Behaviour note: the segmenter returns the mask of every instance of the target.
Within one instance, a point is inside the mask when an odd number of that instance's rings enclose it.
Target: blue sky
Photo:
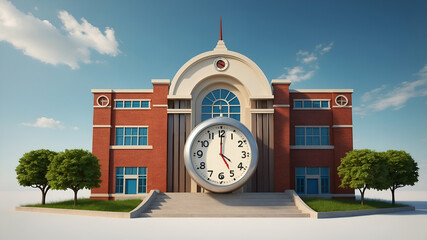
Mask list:
[[[91,149],[92,135],[92,89],[106,88],[123,89],[152,89],[151,79],[171,79],[182,65],[194,56],[214,48],[218,40],[219,16],[223,18],[223,37],[228,49],[241,53],[252,59],[264,72],[268,79],[287,78],[293,81],[291,89],[326,89],[335,88],[354,89],[353,102],[354,149],[368,148],[380,151],[391,149],[406,150],[420,165],[420,182],[412,189],[427,190],[427,17],[427,2],[422,1],[177,1],[88,1],[0,0],[0,99],[3,104],[0,110],[0,170],[1,190],[20,189],[16,183],[14,170],[22,153],[41,148],[59,151],[72,148]]]

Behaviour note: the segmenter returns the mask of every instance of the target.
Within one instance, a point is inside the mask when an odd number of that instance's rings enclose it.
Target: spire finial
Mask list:
[[[220,15],[220,29],[219,40],[223,40],[222,33],[222,20]]]

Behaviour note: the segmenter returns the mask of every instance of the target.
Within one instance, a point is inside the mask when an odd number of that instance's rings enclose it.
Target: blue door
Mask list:
[[[125,194],[136,194],[137,184],[137,180],[135,179],[126,179],[125,190]]]
[[[318,194],[319,192],[318,179],[312,179],[308,178],[307,181],[307,194]]]

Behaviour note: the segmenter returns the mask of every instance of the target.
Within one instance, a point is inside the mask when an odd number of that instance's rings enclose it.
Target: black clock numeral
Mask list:
[[[225,130],[219,130],[218,133],[220,138],[225,137]]]
[[[230,170],[230,177],[234,177],[235,173],[234,175],[234,170]]]
[[[214,133],[213,133],[209,131],[208,132],[208,138],[213,140],[214,138]]]
[[[199,150],[198,149],[197,154],[198,158],[201,158],[203,155],[203,151]]]
[[[250,157],[249,156],[249,152],[243,151],[242,152],[242,158]]]
[[[210,173],[209,177],[212,177],[213,171],[214,170],[207,170],[209,171],[206,171]],[[209,180],[209,179],[208,178],[208,180]]]
[[[233,133],[231,133],[231,140],[233,140]]]
[[[200,142],[201,143],[201,147],[208,147],[209,145],[209,141],[205,140]]]
[[[224,173],[225,172],[220,172],[218,176],[219,179],[221,180],[225,178]]]
[[[205,162],[200,162],[200,167],[198,168],[202,169],[205,169]]]
[[[238,147],[243,147],[243,142],[244,141],[240,140],[238,142]]]
[[[239,169],[241,170],[245,169],[244,168],[242,164],[242,162],[240,162],[238,166]]]

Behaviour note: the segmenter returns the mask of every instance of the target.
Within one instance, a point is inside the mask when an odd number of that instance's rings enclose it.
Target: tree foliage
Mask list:
[[[382,154],[384,154],[387,161],[388,169],[388,173],[387,184],[392,193],[392,204],[395,205],[395,190],[408,185],[413,186],[418,180],[418,168],[417,164],[414,160],[409,154],[404,151],[390,150]]]
[[[46,195],[50,187],[46,175],[48,171],[48,167],[53,158],[57,155],[57,153],[49,150],[43,149],[39,149],[41,150],[36,150],[26,153],[20,158],[19,163],[15,170],[17,174],[17,178],[18,182],[21,186],[30,186],[34,188],[39,188],[42,193],[42,204],[45,204]]]
[[[95,187],[99,187],[101,174],[100,169],[99,159],[90,152],[80,149],[75,149],[71,150],[66,150],[56,155],[49,166],[47,177],[52,188],[62,190],[69,188],[74,191],[74,205],[77,205],[77,192],[81,189],[85,188],[89,189]]]
[[[345,157],[341,159],[341,164],[338,168],[338,174],[341,178],[341,183],[340,187],[347,188],[347,187],[359,190],[361,195],[361,203],[363,206],[365,190],[373,188],[378,189],[387,189],[387,168],[386,159],[383,155],[371,150],[364,149],[362,150],[354,150],[347,153]]]

